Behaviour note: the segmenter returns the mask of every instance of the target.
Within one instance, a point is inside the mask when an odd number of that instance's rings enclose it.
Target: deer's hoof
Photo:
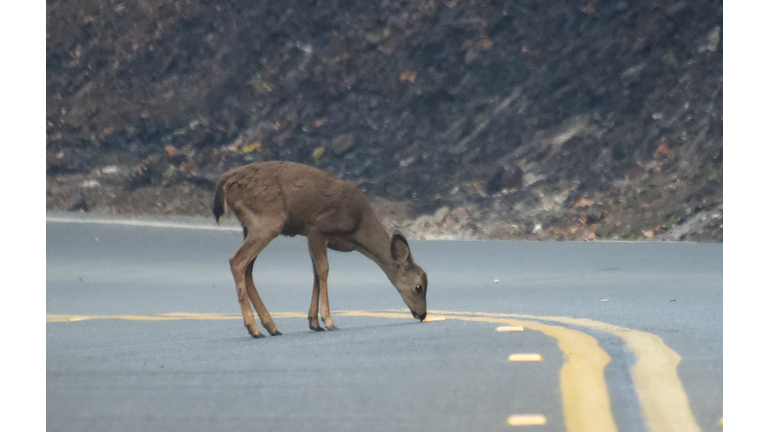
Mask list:
[[[335,331],[340,329],[334,325],[330,325],[332,326],[327,326],[326,329],[330,331]]]
[[[270,333],[271,336],[279,336],[283,334],[280,331],[276,330],[275,331]]]
[[[326,330],[318,325],[319,326],[315,327],[310,326],[310,329],[317,332],[318,332]]]
[[[253,331],[250,325],[246,324],[245,325],[245,326],[249,334],[254,338],[260,338],[265,336],[259,332],[258,331],[258,327],[256,332]]]

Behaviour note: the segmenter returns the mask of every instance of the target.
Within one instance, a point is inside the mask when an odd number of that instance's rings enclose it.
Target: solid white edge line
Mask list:
[[[123,225],[128,226],[151,227],[163,228],[182,229],[206,230],[217,231],[235,231],[240,232],[243,228],[232,226],[202,225],[182,223],[138,220],[118,219],[84,219],[48,216],[45,222],[62,223],[97,224],[110,225]]]

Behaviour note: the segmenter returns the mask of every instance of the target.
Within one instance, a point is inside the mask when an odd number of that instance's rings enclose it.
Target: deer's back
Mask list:
[[[246,165],[232,170],[224,174],[227,190],[227,202],[243,223],[241,208],[261,217],[280,218],[284,221],[283,234],[288,235],[305,234],[307,230],[313,229],[329,235],[339,235],[350,234],[356,230],[365,214],[372,211],[362,192],[353,184],[337,178],[326,172],[307,165],[284,161],[271,161]]]

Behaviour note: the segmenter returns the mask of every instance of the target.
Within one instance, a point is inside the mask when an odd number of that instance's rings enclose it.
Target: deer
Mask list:
[[[251,302],[263,326],[271,336],[281,335],[258,294],[253,279],[253,266],[257,257],[273,239],[281,235],[291,236],[300,235],[307,237],[314,275],[314,280],[308,316],[309,328],[314,331],[324,331],[318,320],[318,311],[326,330],[338,330],[331,316],[327,288],[328,267],[327,249],[344,252],[358,251],[378,265],[399,293],[414,318],[424,322],[426,314],[427,273],[414,262],[407,239],[397,229],[390,237],[361,190],[355,184],[340,179],[320,169],[308,165],[286,161],[268,161],[248,164],[230,170],[221,175],[216,187],[213,208],[216,223],[220,224],[222,217],[230,207],[243,228],[243,243],[229,258],[230,267],[234,280],[245,327],[253,338],[264,337],[255,323]]]

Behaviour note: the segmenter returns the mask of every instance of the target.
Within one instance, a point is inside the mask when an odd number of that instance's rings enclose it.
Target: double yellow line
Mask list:
[[[657,335],[586,319],[510,314],[499,314],[446,311],[430,311],[431,314],[444,315],[445,319],[505,324],[509,326],[520,326],[534,331],[538,331],[556,339],[559,347],[569,357],[560,370],[560,378],[565,422],[568,432],[615,432],[617,428],[611,411],[609,395],[603,372],[611,359],[592,336],[572,328],[545,323],[557,323],[606,332],[618,336],[637,358],[631,373],[645,420],[651,432],[696,432],[701,431],[691,412],[687,395],[677,375],[677,367],[681,357],[663,343]],[[67,322],[98,319],[115,319],[145,321],[185,320],[241,320],[240,314],[173,313],[153,315],[46,315],[46,322]],[[398,311],[337,311],[336,316],[370,317],[408,319],[412,315]],[[272,313],[273,318],[306,318],[306,313]]]

